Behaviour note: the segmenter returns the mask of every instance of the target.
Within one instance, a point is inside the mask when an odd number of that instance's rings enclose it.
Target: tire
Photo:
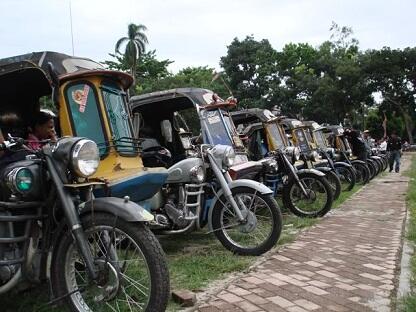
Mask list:
[[[103,276],[107,287],[100,287],[93,282],[89,281],[85,272],[85,265],[78,255],[76,245],[69,230],[63,234],[58,247],[54,254],[51,265],[51,279],[54,293],[57,298],[65,296],[65,300],[71,311],[86,311],[88,307],[92,311],[113,310],[107,305],[117,305],[123,310],[130,311],[129,306],[133,306],[135,311],[140,311],[135,302],[143,298],[143,311],[165,311],[170,295],[169,274],[164,253],[158,241],[151,231],[143,223],[130,223],[109,214],[96,212],[93,217],[89,214],[81,218],[82,225],[90,245],[98,248],[91,249],[97,269]],[[139,279],[141,273],[149,278],[150,285]],[[136,264],[134,255],[135,251],[144,261]],[[98,297],[99,302],[94,302],[92,295]],[[104,293],[105,298],[100,297],[101,293],[97,295],[97,291]],[[87,287],[80,284],[91,282]],[[83,292],[75,291],[80,288],[85,290]],[[145,290],[150,290],[149,294],[145,294]],[[120,260],[121,256],[125,256],[124,260]],[[106,239],[110,239],[108,245]]]
[[[250,228],[250,223],[240,224],[235,216],[232,208],[223,194],[214,206],[212,214],[212,225],[214,234],[224,247],[234,253],[241,255],[245,255],[258,256],[270,250],[277,242],[280,236],[282,229],[282,216],[277,203],[272,194],[260,194],[255,189],[248,187],[236,187],[231,189],[233,196],[237,203],[242,201],[249,206],[251,219],[253,216],[252,208],[254,207],[256,224],[255,228]],[[254,240],[254,245],[248,240],[257,233],[261,233],[262,229],[266,227],[266,223],[271,223],[266,235],[262,234],[262,241]],[[242,242],[237,242],[238,239],[242,239]],[[236,226],[227,226],[227,224],[231,224]],[[250,207],[250,203],[255,204]]]
[[[370,172],[368,167],[366,164],[355,162],[352,163],[352,164],[354,168],[356,176],[356,184],[363,185],[369,182],[370,176]]]
[[[341,193],[341,190],[342,188],[340,179],[336,173],[337,172],[331,171],[326,172],[326,176],[325,176],[330,185],[332,189],[333,195],[333,199],[336,200],[338,199]]]
[[[356,183],[356,176],[354,168],[349,166],[339,166],[341,167],[336,167],[336,171],[340,179],[342,188],[341,186],[342,191],[351,191],[354,187]]]
[[[315,218],[324,216],[332,208],[333,199],[332,188],[326,178],[312,173],[298,173],[299,180],[310,186],[307,190],[314,197],[313,200],[307,199],[294,179],[290,179],[283,189],[282,196],[283,205],[291,211],[294,215],[301,217]],[[303,205],[295,204],[293,199],[293,195],[300,199],[297,200],[307,200]],[[323,194],[317,201],[316,195]],[[319,186],[319,192],[315,191]],[[315,190],[311,188],[311,186],[315,188]],[[308,207],[301,207],[306,205]]]
[[[370,173],[370,181],[374,179],[377,173],[377,168],[375,162],[370,159],[367,160],[367,165],[369,169]]]

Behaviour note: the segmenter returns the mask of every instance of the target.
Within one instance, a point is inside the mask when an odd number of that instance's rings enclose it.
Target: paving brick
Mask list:
[[[270,301],[279,306],[283,308],[287,308],[295,305],[294,303],[279,296],[276,296],[272,297],[266,298]]]
[[[272,251],[270,255],[252,271],[234,281],[217,294],[200,303],[200,311],[205,312],[214,311],[271,311],[275,312],[334,311],[373,311],[369,303],[377,298],[377,311],[388,310],[393,296],[396,269],[399,263],[402,226],[406,211],[405,198],[407,183],[394,183],[398,181],[407,181],[409,178],[399,175],[389,175],[373,180],[315,226],[300,234],[295,242],[277,251]],[[403,158],[403,171],[409,165],[409,161]],[[392,180],[385,184],[383,180]]]

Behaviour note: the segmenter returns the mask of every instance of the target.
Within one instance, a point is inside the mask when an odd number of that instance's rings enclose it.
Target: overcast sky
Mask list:
[[[280,50],[287,42],[307,42],[315,46],[329,38],[329,28],[332,22],[352,27],[362,49],[388,47],[396,48],[415,47],[416,5],[415,0],[290,0],[209,0],[72,0],[72,17],[75,55],[87,57],[99,61],[109,59],[108,53],[114,52],[115,41],[126,35],[128,23],[132,22],[146,25],[148,29],[147,34],[149,41],[148,50],[156,50],[158,59],[169,59],[176,62],[170,68],[174,71],[189,66],[202,66],[206,65],[219,69],[219,58],[226,54],[227,47],[235,37],[242,39],[252,34],[256,40],[269,39],[274,48]],[[70,0],[0,0],[0,58],[36,51],[48,50],[72,54],[69,6]]]

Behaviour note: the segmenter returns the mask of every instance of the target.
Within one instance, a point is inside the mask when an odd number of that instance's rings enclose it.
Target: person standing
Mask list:
[[[400,169],[400,162],[402,151],[402,143],[400,137],[399,138],[395,132],[393,132],[388,140],[387,147],[387,151],[391,152],[390,153],[389,166],[389,172],[392,172],[394,165],[395,172],[398,173]]]

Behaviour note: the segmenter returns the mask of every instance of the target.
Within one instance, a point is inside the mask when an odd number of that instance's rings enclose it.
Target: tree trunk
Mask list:
[[[396,105],[396,106],[400,112],[404,120],[406,129],[408,136],[409,140],[409,144],[413,144],[414,142],[412,134],[413,133],[414,125],[413,121],[410,116],[410,115],[400,104],[400,103],[388,97],[384,97],[392,103]]]

